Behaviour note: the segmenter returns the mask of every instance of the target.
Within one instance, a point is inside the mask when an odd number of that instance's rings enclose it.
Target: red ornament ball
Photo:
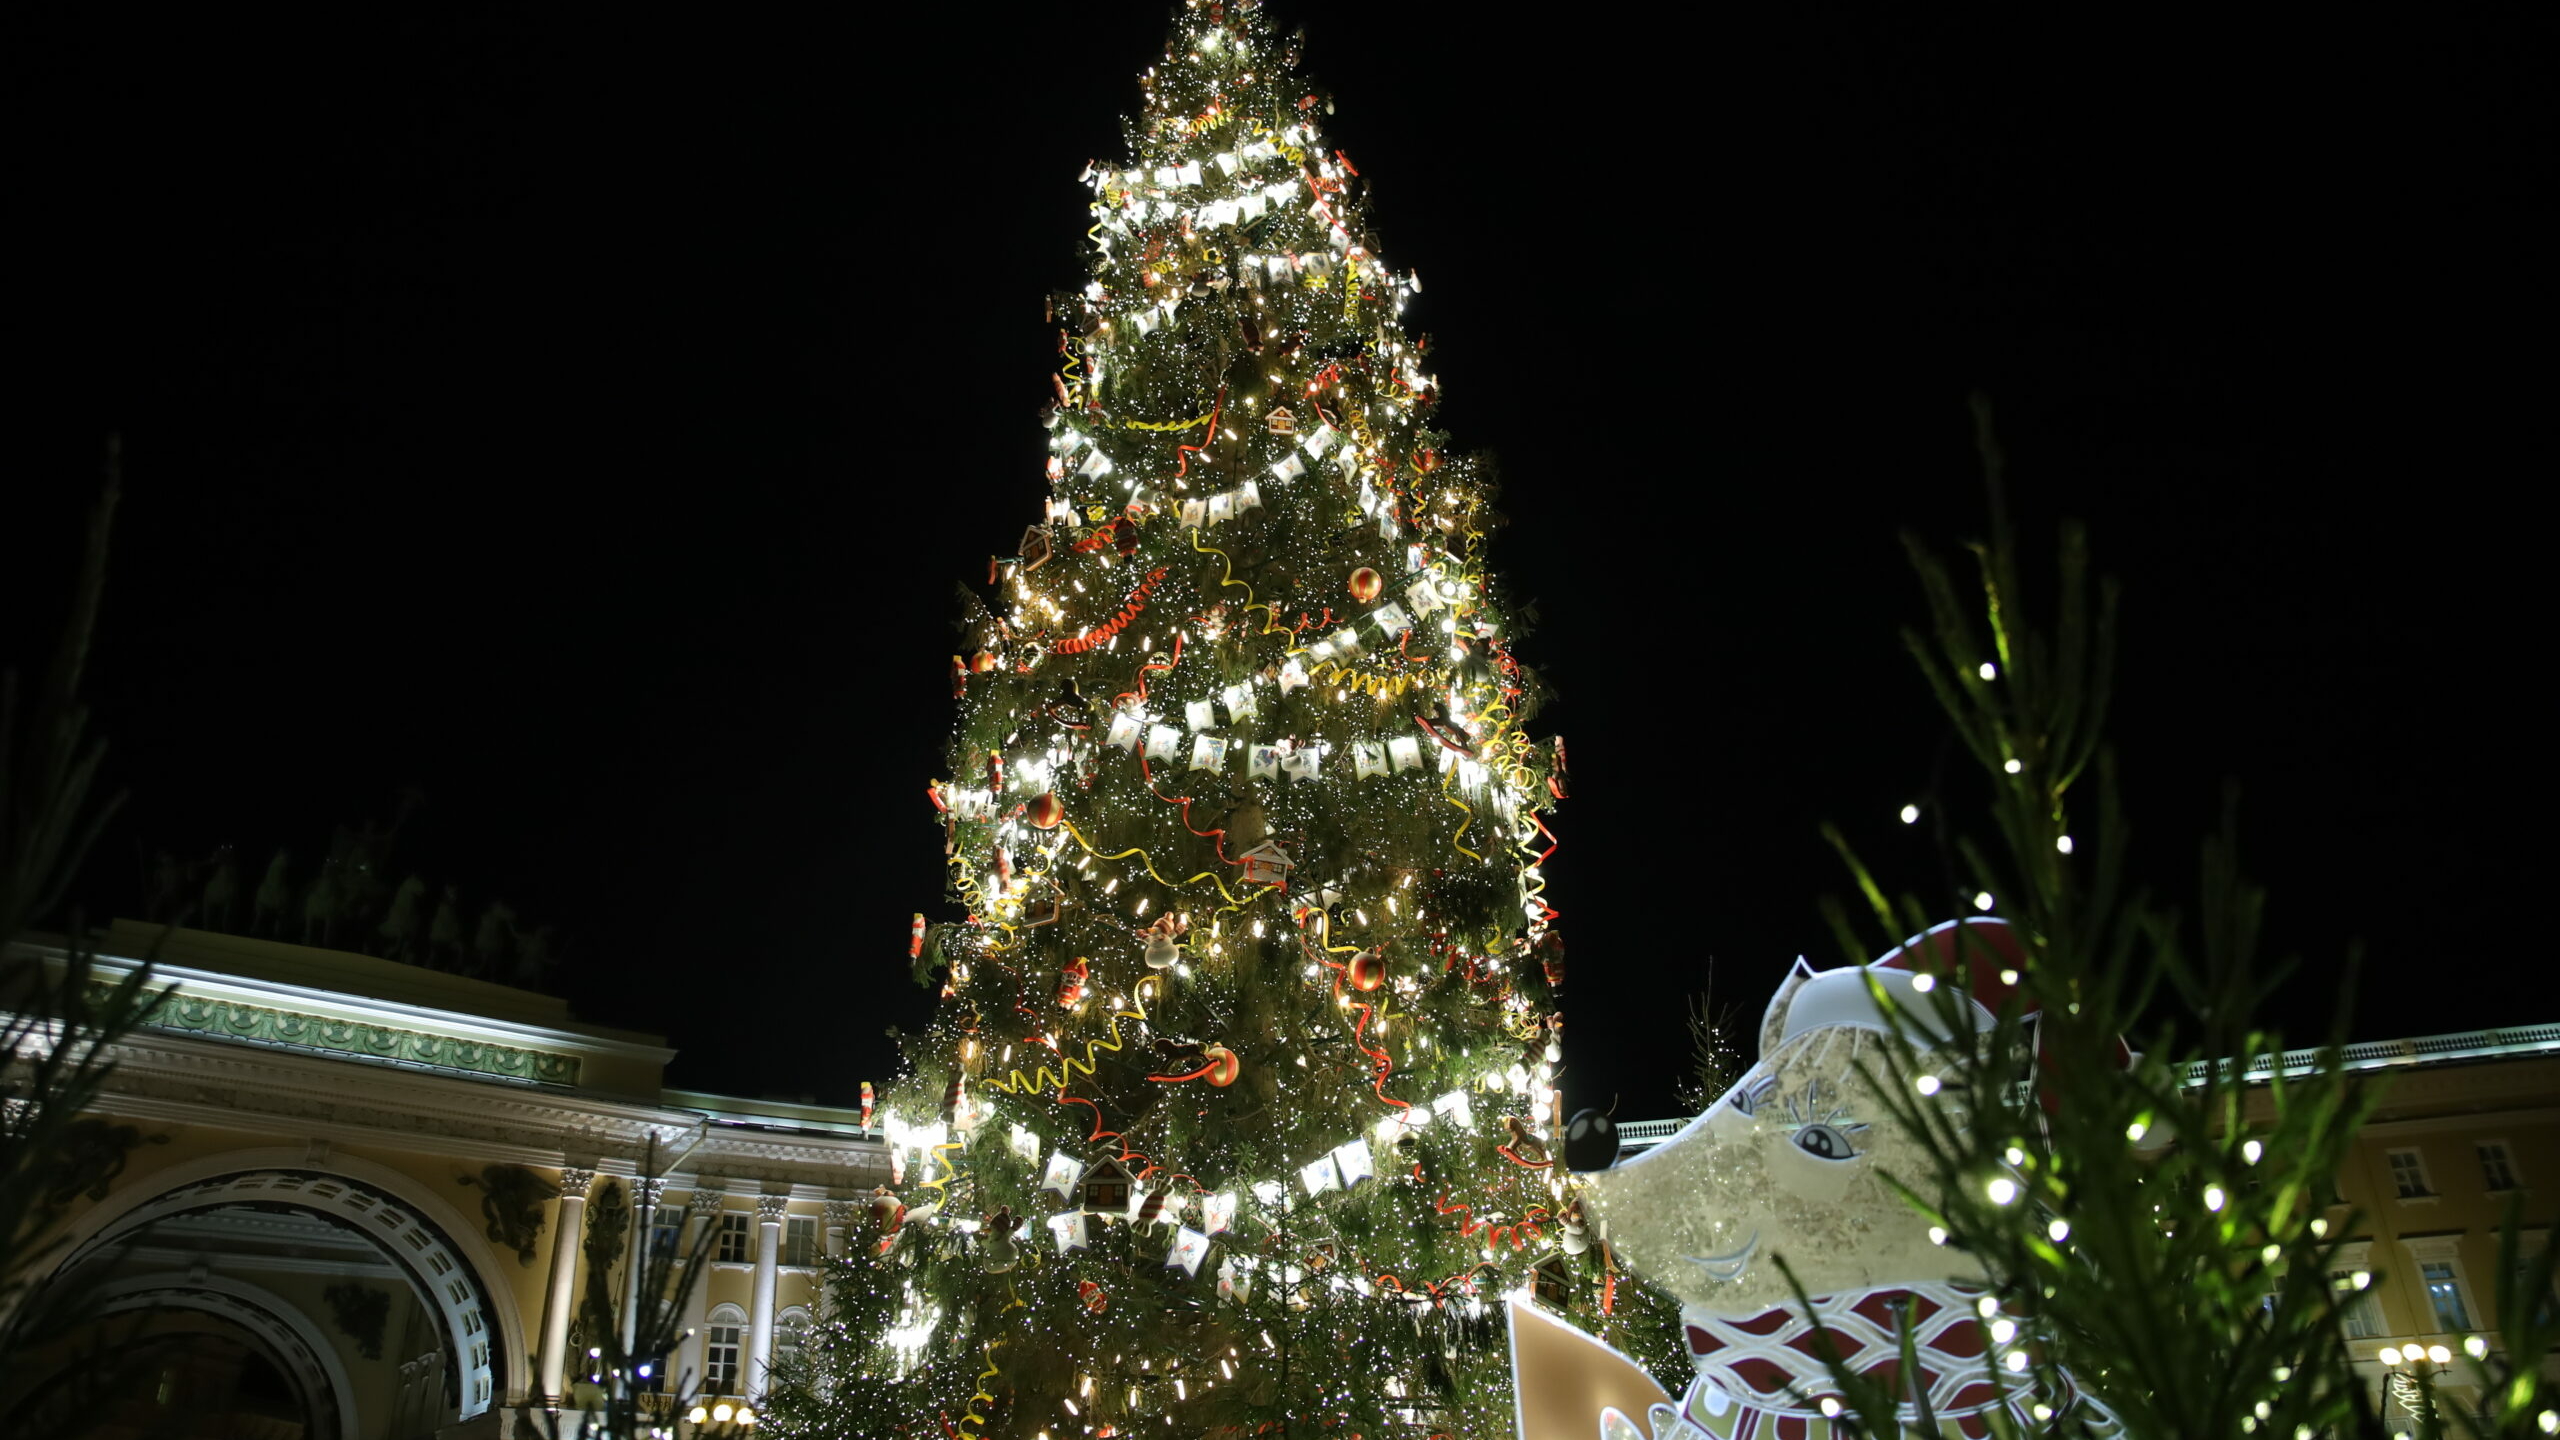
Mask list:
[[[1367,951],[1355,956],[1347,965],[1345,972],[1346,979],[1353,989],[1363,992],[1375,991],[1384,983],[1386,966],[1382,955],[1375,951]]]
[[[1382,591],[1384,582],[1378,571],[1370,567],[1362,566],[1352,572],[1347,582],[1349,593],[1356,602],[1365,604],[1377,598]]]
[[[1414,453],[1413,460],[1416,468],[1426,473],[1436,470],[1440,462],[1436,450],[1429,448],[1423,448]]]
[[[878,1189],[869,1199],[867,1207],[869,1218],[886,1234],[894,1234],[900,1228],[907,1209],[896,1197]]]
[[[1240,1077],[1241,1065],[1239,1057],[1228,1047],[1213,1044],[1203,1048],[1203,1058],[1213,1067],[1204,1078],[1213,1087],[1223,1088],[1232,1085]]]
[[[1028,803],[1025,815],[1033,826],[1044,830],[1053,829],[1059,825],[1064,818],[1064,803],[1053,793],[1044,793]]]
[[[981,650],[975,654],[971,662],[972,669],[979,674],[991,673],[997,669],[999,662],[990,650]]]

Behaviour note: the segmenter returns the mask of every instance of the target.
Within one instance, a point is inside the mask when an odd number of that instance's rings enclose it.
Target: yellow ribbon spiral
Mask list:
[[[990,1087],[1006,1094],[1036,1093],[1054,1089],[1063,1091],[1077,1071],[1090,1078],[1094,1072],[1093,1058],[1098,1050],[1120,1051],[1125,1046],[1120,1034],[1120,1020],[1125,1019],[1147,1020],[1143,1005],[1143,990],[1151,976],[1133,989],[1133,1009],[1118,1010],[1110,1018],[1110,1033],[1106,1040],[1087,1042],[1083,1059],[1079,1060],[1060,1054],[1061,1065],[1054,1070],[1046,1065],[1037,1065],[1029,1075],[1016,1068],[1007,1079],[992,1079],[987,1082]]]

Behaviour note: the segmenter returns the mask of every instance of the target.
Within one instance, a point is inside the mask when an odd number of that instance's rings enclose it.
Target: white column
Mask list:
[[[640,1178],[633,1183],[635,1203],[632,1236],[626,1260],[626,1273],[620,1332],[622,1353],[627,1361],[636,1342],[638,1320],[642,1303],[640,1284],[650,1247],[655,1211],[665,1183],[660,1178]],[[658,1297],[650,1296],[649,1300],[653,1305]]]
[[[756,1199],[759,1224],[747,1353],[745,1360],[745,1393],[760,1407],[769,1388],[769,1369],[775,1318],[780,1242],[789,1197],[763,1194]]]
[[[565,1347],[570,1318],[576,1306],[575,1284],[578,1258],[583,1236],[583,1218],[593,1171],[564,1168],[554,1234],[549,1296],[542,1338],[539,1377],[545,1408],[558,1408],[564,1397]]]
[[[711,1261],[706,1229],[714,1225],[727,1197],[716,1181],[697,1181],[686,1206],[688,1225],[680,1240],[680,1255],[686,1259],[691,1287],[684,1314],[684,1337],[677,1380],[698,1390],[704,1385],[705,1341],[703,1331],[709,1303]],[[689,1271],[699,1267],[704,1273],[695,1278]],[[701,1264],[695,1268],[691,1258],[700,1255]]]

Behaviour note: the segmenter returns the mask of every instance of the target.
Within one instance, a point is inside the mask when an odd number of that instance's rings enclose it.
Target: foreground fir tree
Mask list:
[[[1563,950],[1540,896],[1546,809],[1565,792],[1561,747],[1525,733],[1538,692],[1484,559],[1490,478],[1431,425],[1435,385],[1397,317],[1416,282],[1382,263],[1353,166],[1319,132],[1324,111],[1255,5],[1199,3],[1180,13],[1121,162],[1094,165],[1090,283],[1052,303],[1060,330],[1043,510],[969,604],[948,776],[932,787],[962,923],[916,929],[917,972],[945,997],[886,1113],[902,1183],[875,1200],[803,1376],[786,1377],[770,1408],[777,1432],[804,1435],[1505,1434],[1511,1427],[1499,1295],[1532,1284],[1586,1324],[1619,1337],[1642,1302],[1615,1294],[1552,1162]]]
[[[1699,1379],[1675,1402],[1612,1370],[1612,1357],[1566,1338],[1543,1371],[1524,1350],[1523,1401],[1567,1418],[1550,1431],[1634,1440],[2052,1437],[2403,1437],[2560,1434],[2544,1371],[2559,1333],[2549,1252],[2531,1266],[2513,1210],[2502,1240],[2494,1329],[2404,1357],[2381,1408],[2352,1363],[2339,1312],[2374,1276],[2340,1263],[2341,1245],[2365,1228],[2332,1187],[2379,1086],[2348,1074],[2336,1047],[2293,1053],[2254,1022],[2283,972],[2256,956],[2263,895],[2238,876],[2229,829],[2205,845],[2197,896],[2183,914],[2139,891],[2127,875],[2130,839],[2102,729],[2110,697],[2116,593],[2091,581],[2085,537],[2066,529],[2051,619],[2029,601],[1986,416],[1981,440],[1992,483],[1992,537],[1976,548],[1978,600],[1942,559],[1912,544],[1934,624],[1907,642],[1988,790],[1986,839],[1949,824],[1951,886],[1939,902],[1894,901],[1860,868],[1871,924],[1834,914],[1846,954],[1885,960],[1790,976],[1763,1022],[1760,1062],[1699,1119],[1649,1153],[1575,1182],[1627,1265],[1677,1293]],[[1592,1394],[1624,1396],[1616,1426],[1598,1424]],[[1994,913],[1933,925],[1950,907]]]

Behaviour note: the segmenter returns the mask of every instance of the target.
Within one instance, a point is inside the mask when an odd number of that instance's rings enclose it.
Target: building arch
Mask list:
[[[141,1310],[181,1310],[212,1314],[243,1328],[268,1346],[302,1395],[307,1410],[326,1428],[312,1440],[355,1440],[360,1435],[353,1384],[333,1344],[300,1308],[264,1288],[224,1275],[191,1276],[173,1270],[116,1279],[98,1288],[98,1314],[102,1316]]]
[[[452,1401],[457,1419],[467,1420],[519,1399],[504,1383],[526,1360],[521,1318],[507,1276],[483,1237],[453,1207],[413,1178],[361,1158],[334,1154],[316,1158],[303,1150],[278,1147],[230,1151],[139,1176],[78,1216],[68,1229],[66,1252],[50,1278],[61,1281],[105,1245],[167,1216],[230,1205],[265,1204],[297,1209],[343,1223],[370,1238],[403,1271],[431,1313],[439,1317],[454,1361]]]

